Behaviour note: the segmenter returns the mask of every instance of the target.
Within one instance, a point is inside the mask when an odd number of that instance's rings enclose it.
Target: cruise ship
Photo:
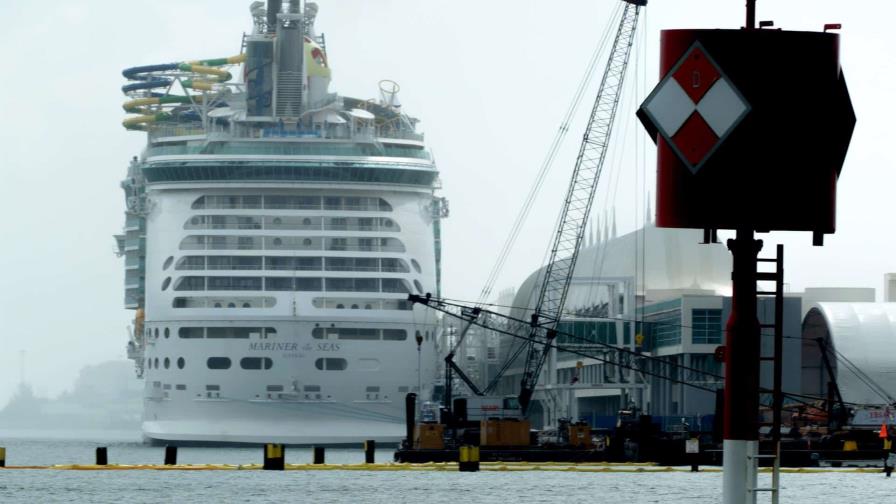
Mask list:
[[[431,395],[440,327],[435,315],[406,301],[409,293],[438,295],[440,288],[440,220],[447,216],[447,202],[436,194],[440,185],[436,166],[414,119],[402,111],[396,82],[380,80],[378,98],[355,99],[330,91],[331,69],[324,35],[315,32],[316,3],[271,1],[250,4],[252,31],[236,40],[237,56],[140,66],[124,70],[125,128],[147,134],[146,148],[131,160],[123,186],[126,202],[126,223],[116,242],[125,263],[125,307],[136,312],[127,351],[144,383],[142,431],[151,443],[229,443],[344,444],[370,439],[395,443],[404,437],[404,398],[409,392]]]

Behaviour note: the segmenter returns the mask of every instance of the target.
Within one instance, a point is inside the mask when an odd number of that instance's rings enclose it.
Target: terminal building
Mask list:
[[[530,417],[535,427],[556,425],[559,418],[581,419],[596,427],[613,427],[620,410],[636,408],[652,416],[667,428],[684,423],[710,428],[716,407],[716,390],[723,388],[724,367],[714,354],[724,342],[724,327],[730,313],[731,289],[731,255],[723,243],[701,244],[703,236],[700,230],[665,229],[650,225],[619,237],[611,236],[591,240],[580,252],[565,307],[566,315],[558,327],[557,345],[569,351],[555,350],[548,358],[530,408]],[[783,391],[825,397],[827,380],[820,356],[819,338],[873,376],[896,396],[896,361],[872,350],[889,341],[888,349],[896,347],[896,303],[875,303],[874,288],[810,288],[802,292],[785,292],[783,316]],[[465,359],[482,381],[489,381],[501,362],[521,343],[505,336],[497,343],[484,339],[480,351],[466,352]],[[516,291],[512,302],[496,303],[521,308],[534,305],[543,268],[531,273]],[[847,401],[864,402],[874,398],[858,378],[844,376],[851,372],[842,365],[835,370]],[[523,362],[519,358],[500,381],[497,394],[518,394]],[[757,312],[761,325],[774,323],[774,297],[760,297]],[[772,362],[763,362],[761,373],[762,386],[772,388]],[[763,355],[772,353],[773,329],[763,329]],[[525,320],[530,316],[524,309],[514,308],[510,315]],[[880,392],[875,403],[884,403]],[[896,296],[896,278],[891,289]]]

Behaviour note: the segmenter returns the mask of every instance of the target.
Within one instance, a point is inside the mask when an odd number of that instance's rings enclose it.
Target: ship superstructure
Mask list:
[[[141,156],[133,158],[123,185],[127,203],[125,233],[116,237],[125,262],[125,306],[136,311],[134,331],[127,349],[145,383],[143,434],[153,441],[317,444],[356,442],[367,438],[395,442],[403,436],[403,398],[409,392],[430,393],[439,323],[432,314],[406,301],[408,293],[438,293],[440,280],[440,220],[447,215],[447,203],[435,194],[439,174],[413,119],[401,111],[396,83],[382,80],[377,101],[343,97],[329,90],[331,72],[324,35],[314,32],[317,4],[295,0],[252,3],[253,32],[244,36],[240,54],[226,58],[136,67],[125,70],[125,128],[144,131],[149,141]]]

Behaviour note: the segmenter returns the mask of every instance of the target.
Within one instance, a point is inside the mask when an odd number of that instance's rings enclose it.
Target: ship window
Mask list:
[[[310,247],[312,244],[312,240],[309,238],[305,238],[302,243],[303,243],[303,246]]]
[[[265,357],[245,357],[240,360],[240,365],[242,369],[251,370],[260,370],[262,369],[267,370],[272,368],[273,362],[271,358]]]
[[[167,340],[170,336],[170,328],[166,327],[164,329],[164,336]]]
[[[398,392],[401,393],[406,393],[409,391],[409,387],[407,386],[399,386],[398,388]]]
[[[163,280],[161,288],[162,291],[166,290],[169,286],[171,282],[171,277],[167,277]]]
[[[185,361],[183,357],[179,357],[177,361],[177,365],[178,369],[183,369],[185,365]]]
[[[370,304],[365,304],[365,310],[370,310],[372,309],[372,305]]]
[[[359,309],[359,306],[356,304],[352,304],[351,307],[351,309]]]
[[[201,270],[205,269],[205,257],[201,256],[185,256],[179,259],[175,268],[177,270]]]
[[[238,327],[209,327],[207,330],[207,338],[212,339],[248,339],[251,334],[260,334],[263,330],[260,328]]]
[[[421,273],[421,269],[420,265],[415,259],[411,259],[411,263],[413,267],[417,273]]]
[[[410,290],[406,281],[399,279],[382,279],[382,292],[399,293],[410,293]]]
[[[230,290],[239,291],[262,290],[262,281],[261,277],[208,277],[208,290],[213,291],[223,291]]]
[[[242,306],[244,308],[251,308],[251,304],[246,302],[244,302]]]
[[[378,386],[367,386],[366,388],[366,392],[369,393],[379,393],[380,391],[380,387]]]
[[[197,276],[185,276],[180,278],[175,282],[174,291],[201,291],[205,290],[205,277]]]
[[[181,327],[178,332],[179,337],[185,339],[200,338],[204,338],[204,327]]]
[[[267,392],[280,392],[284,391],[284,389],[283,385],[269,385],[265,388]]]
[[[158,339],[159,336],[159,332],[158,328],[155,328],[154,331],[154,338],[157,339]]]
[[[312,291],[317,292],[322,291],[322,278],[295,278],[295,291]]]
[[[383,340],[390,341],[403,341],[407,339],[407,331],[402,329],[383,329],[382,334]]]
[[[170,360],[167,356],[164,360],[163,364],[165,369],[169,369],[170,367]]]
[[[315,366],[318,370],[337,371],[341,371],[347,369],[347,363],[346,359],[338,358],[320,358],[315,361]]]
[[[153,367],[156,369],[160,368],[159,367],[159,360],[157,357],[155,358],[154,359]]]
[[[358,366],[360,371],[376,371],[380,370],[380,362],[378,359],[370,358],[360,358],[358,361]],[[378,397],[375,398],[378,399]]]
[[[173,256],[169,256],[165,261],[163,265],[163,270],[167,270],[171,265],[173,262],[174,258]]]
[[[310,226],[312,222],[310,218],[304,218],[302,222],[303,225],[306,226]]]
[[[180,390],[182,391],[186,390],[186,385],[184,384],[177,384],[175,387],[176,390]]]
[[[206,385],[206,390],[209,391],[220,391],[220,386],[218,385]]]
[[[214,308],[222,308],[222,304],[219,302],[215,302],[214,304]]]
[[[287,277],[265,277],[265,291],[292,291],[294,288],[294,283],[293,278]]]
[[[336,305],[336,309],[344,309],[344,305],[340,303]]]
[[[424,294],[422,285],[419,281],[415,279],[413,282],[415,287],[417,290],[419,294]]]
[[[276,246],[282,246],[282,239],[278,237],[275,237],[273,240],[273,245]],[[310,244],[310,240],[305,239],[309,242],[309,246]]]
[[[231,360],[226,357],[210,357],[207,361],[207,366],[209,369],[218,370],[229,369],[231,366]]]

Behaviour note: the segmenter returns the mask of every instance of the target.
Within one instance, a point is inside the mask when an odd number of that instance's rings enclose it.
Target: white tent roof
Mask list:
[[[813,305],[809,317],[813,312],[822,316],[827,326],[833,347],[837,352],[850,361],[891,396],[896,397],[896,303],[875,303],[824,302]],[[886,400],[876,393],[842,363],[836,365],[837,382],[845,401],[861,403],[882,403]]]
[[[723,244],[701,245],[703,234],[701,230],[658,228],[650,224],[643,229],[581,248],[574,272],[573,283],[566,301],[566,311],[575,310],[593,303],[596,292],[588,283],[588,279],[631,277],[636,281],[635,289],[640,293],[682,290],[697,291],[719,295],[731,295],[731,256]],[[537,293],[533,291],[536,281],[541,278],[543,268],[532,273],[518,289],[514,306],[531,306]]]

